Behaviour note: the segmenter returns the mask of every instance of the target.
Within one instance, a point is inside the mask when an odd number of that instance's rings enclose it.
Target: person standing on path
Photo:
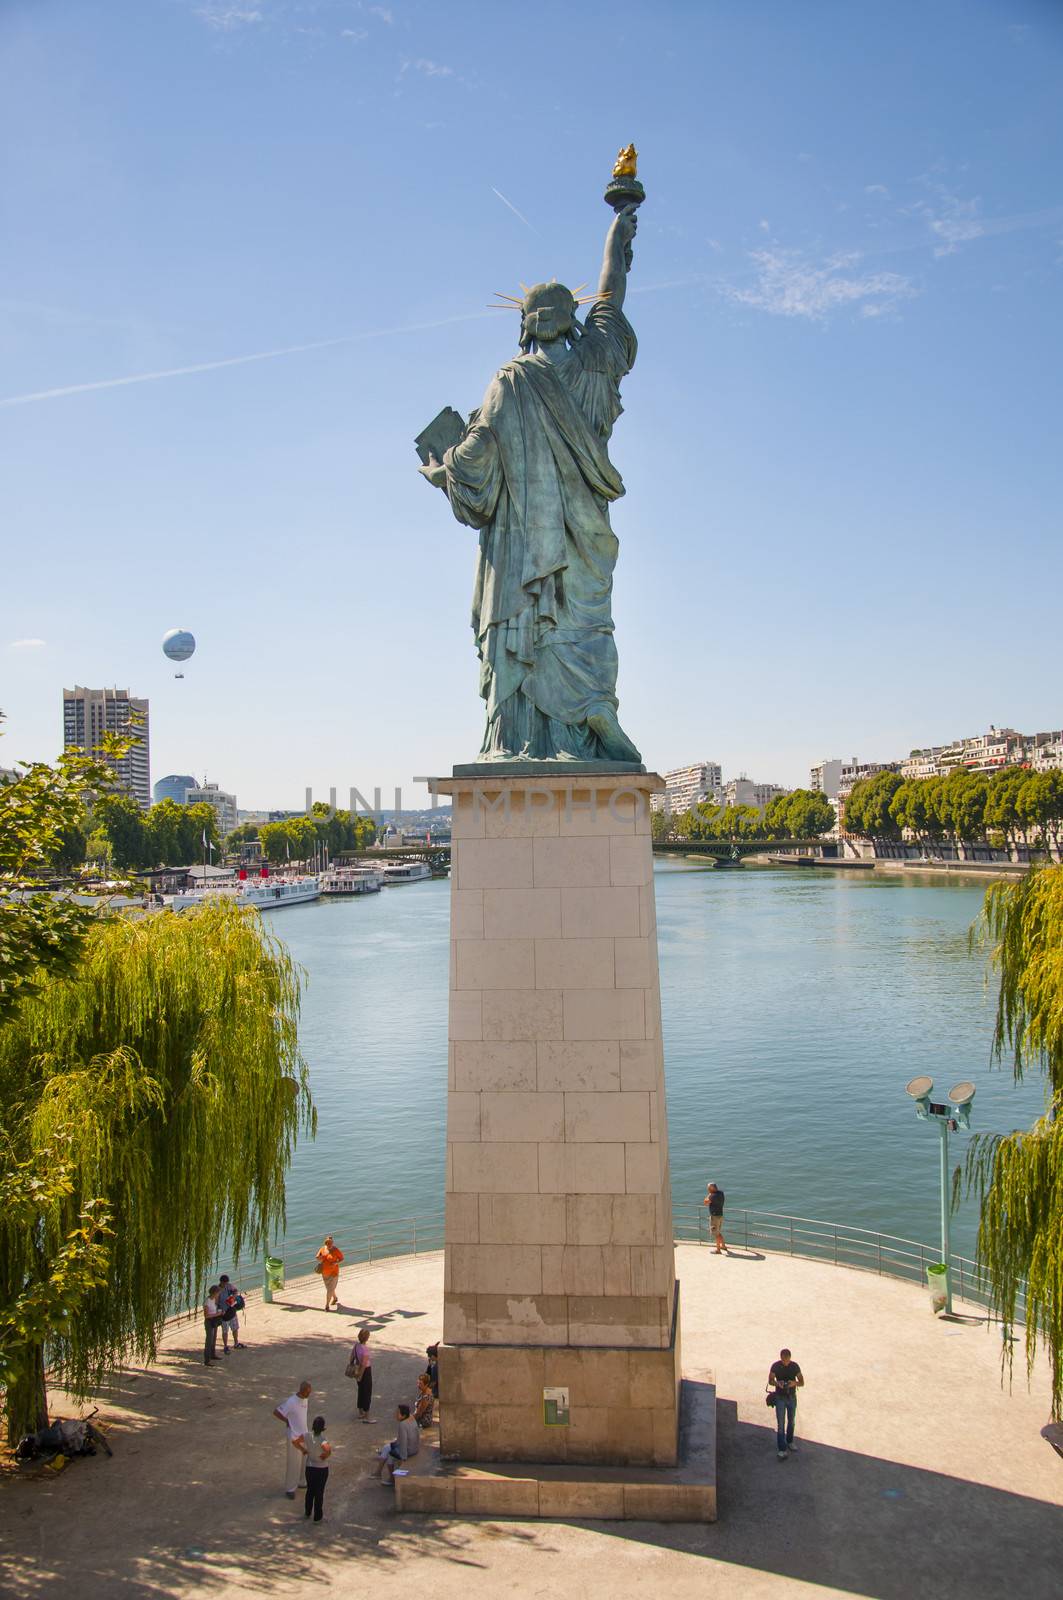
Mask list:
[[[782,1348],[779,1359],[770,1366],[766,1389],[775,1408],[777,1429],[777,1453],[780,1460],[786,1459],[787,1455],[797,1448],[794,1442],[794,1431],[797,1401],[797,1388],[804,1386],[804,1378],[799,1364],[792,1360],[791,1351],[787,1348]]]
[[[353,1348],[351,1358],[357,1383],[357,1407],[360,1420],[368,1424],[373,1392],[372,1353],[367,1346],[372,1332],[366,1325],[359,1329],[357,1341]]]
[[[307,1486],[306,1471],[307,1455],[304,1446],[307,1430],[307,1412],[308,1400],[313,1391],[311,1382],[305,1378],[300,1383],[296,1391],[274,1409],[273,1416],[286,1425],[286,1462],[285,1491],[288,1499],[294,1499],[297,1488]]]
[[[221,1274],[217,1298],[217,1307],[222,1319],[220,1323],[224,1353],[228,1353],[230,1333],[232,1336],[234,1350],[246,1348],[239,1340],[239,1327],[238,1302],[242,1303],[243,1298],[227,1274]]]
[[[344,1258],[344,1254],[334,1243],[333,1236],[329,1233],[317,1253],[317,1266],[316,1270],[320,1273],[325,1291],[325,1309],[327,1313],[334,1305],[339,1310],[337,1289],[340,1264]]]
[[[205,1337],[204,1348],[204,1364],[208,1365],[221,1359],[216,1352],[216,1344],[218,1327],[222,1319],[217,1302],[219,1285],[211,1285],[208,1290],[203,1309]]]
[[[707,1184],[707,1193],[703,1204],[709,1207],[710,1234],[715,1241],[715,1253],[728,1253],[723,1233],[723,1218],[725,1199],[725,1194],[713,1181]]]
[[[305,1456],[306,1491],[305,1496],[305,1517],[310,1518],[313,1511],[313,1521],[318,1522],[323,1519],[323,1497],[329,1473],[328,1462],[332,1447],[325,1438],[325,1418],[319,1415],[313,1421],[309,1434],[304,1435],[297,1445]]]

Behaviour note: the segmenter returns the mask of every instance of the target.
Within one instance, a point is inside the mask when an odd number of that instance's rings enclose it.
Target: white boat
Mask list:
[[[425,861],[415,860],[407,862],[386,862],[382,868],[384,884],[390,886],[418,881],[432,877],[430,869]]]
[[[174,895],[168,903],[176,910],[212,903],[219,899],[229,899],[242,906],[249,906],[259,910],[276,909],[283,906],[316,900],[319,896],[319,880],[314,874],[288,877],[276,877],[236,880]]]
[[[383,874],[379,868],[368,866],[329,868],[319,876],[319,889],[322,896],[333,897],[344,897],[379,892],[383,883]]]

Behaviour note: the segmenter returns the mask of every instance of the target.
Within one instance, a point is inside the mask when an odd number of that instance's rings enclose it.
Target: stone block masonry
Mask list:
[[[649,800],[661,781],[644,773],[587,777],[488,777],[441,780],[437,789],[453,795],[444,1334],[441,1356],[441,1451],[448,1460],[670,1465],[676,1461],[680,1343],[669,1181]],[[567,1421],[547,1421],[543,1390],[568,1390]]]

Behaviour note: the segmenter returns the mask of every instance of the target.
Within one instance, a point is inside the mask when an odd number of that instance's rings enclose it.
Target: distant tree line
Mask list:
[[[318,846],[324,847],[332,858],[345,851],[361,850],[373,843],[376,835],[375,825],[370,817],[338,809],[330,815],[330,809],[323,801],[314,802],[311,816],[301,815],[262,825],[244,824],[228,836],[227,844],[234,845],[258,839],[265,857],[271,864],[310,859]]]
[[[152,868],[162,866],[185,866],[202,861],[205,853],[217,856],[220,849],[216,812],[206,801],[184,806],[167,797],[144,812],[133,797],[122,791],[96,796],[86,822],[88,832],[82,859],[103,860],[120,869]]]
[[[816,791],[797,789],[774,797],[762,814],[757,808],[745,805],[718,806],[705,802],[678,816],[663,811],[653,814],[652,831],[655,839],[666,840],[670,837],[694,840],[756,840],[809,839],[818,837],[830,829],[835,821],[835,811],[825,796]]]
[[[1063,769],[1034,773],[1023,767],[1007,766],[989,775],[956,769],[947,776],[908,780],[885,770],[855,784],[845,804],[844,830],[882,843],[899,840],[906,834],[920,843],[992,841],[995,835],[1007,850],[1020,843],[1049,844],[1058,851],[1063,830]]]

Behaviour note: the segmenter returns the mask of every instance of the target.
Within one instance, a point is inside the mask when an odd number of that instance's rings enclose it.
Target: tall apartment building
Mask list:
[[[769,783],[758,783],[742,776],[731,780],[724,786],[723,794],[725,806],[749,806],[763,812],[772,799],[781,794],[789,792],[782,786]]]
[[[238,819],[238,809],[235,795],[221,791],[218,784],[205,781],[202,785],[187,789],[184,803],[191,805],[202,803],[208,804],[215,810],[219,835],[223,838],[237,827]]]
[[[78,747],[91,754],[98,753],[103,735],[110,733],[131,737],[130,751],[115,764],[119,781],[145,810],[151,803],[149,764],[149,703],[147,699],[131,697],[127,689],[92,689],[77,686],[63,690],[64,749]],[[134,716],[138,718],[137,728],[132,725]]]
[[[718,763],[703,761],[670,771],[665,774],[665,793],[651,796],[651,810],[659,811],[667,807],[673,816],[679,816],[701,803],[706,802],[718,805],[722,803],[722,770]]]
[[[809,787],[812,791],[821,793],[830,799],[837,800],[843,764],[840,759],[823,759],[810,768]]]

